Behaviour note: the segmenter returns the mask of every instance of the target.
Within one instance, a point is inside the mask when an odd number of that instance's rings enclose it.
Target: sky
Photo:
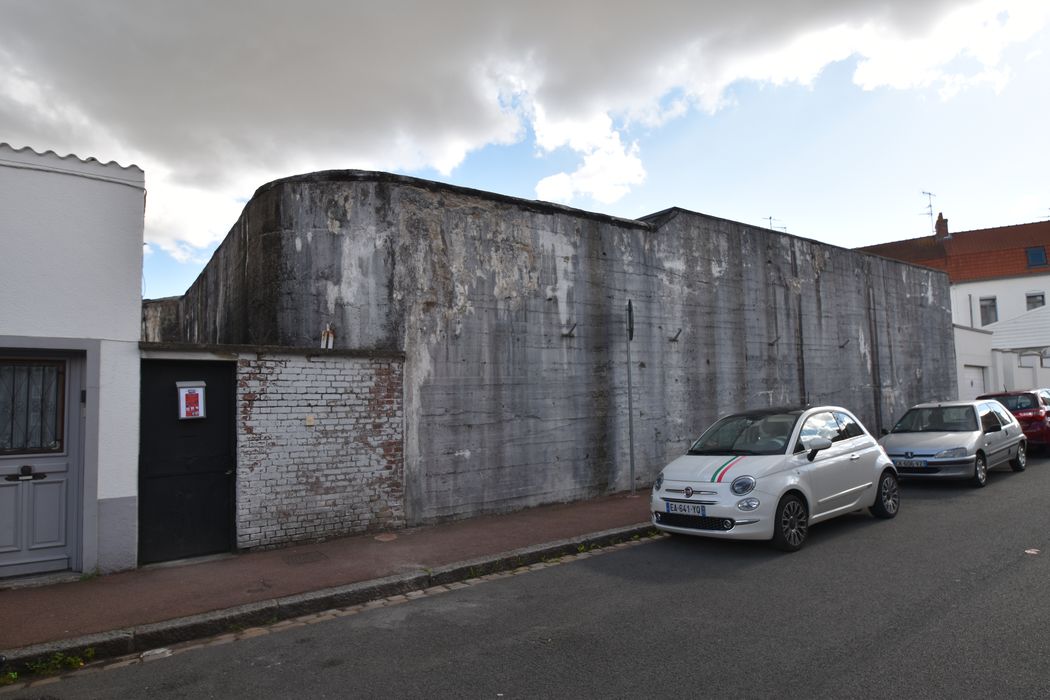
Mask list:
[[[386,171],[631,218],[675,206],[846,247],[931,235],[931,213],[943,212],[953,232],[1050,219],[1050,128],[1050,3],[1045,0],[753,0],[749,2],[598,0],[469,1],[245,0],[0,0],[0,143],[139,166],[146,172],[143,297],[179,296],[192,283],[258,187],[277,178],[332,168]]]

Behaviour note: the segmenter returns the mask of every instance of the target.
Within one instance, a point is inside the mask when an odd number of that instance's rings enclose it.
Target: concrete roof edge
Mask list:
[[[306,347],[239,344],[202,344],[167,342],[153,342],[139,341],[139,349],[146,352],[195,353],[208,353],[218,355],[230,355],[232,360],[239,354],[275,355],[280,354],[303,355],[308,357],[325,356],[403,360],[405,356],[404,351],[393,349],[325,349],[317,347]]]
[[[436,181],[379,171],[349,169],[347,170],[328,170],[290,176],[274,180],[259,187],[253,195],[253,199],[263,193],[284,185],[306,183],[341,182],[382,182],[418,188],[435,192],[446,191],[514,205],[514,206],[547,213],[558,213],[639,228],[651,228],[650,224],[641,220],[623,218],[540,200],[532,200]]]

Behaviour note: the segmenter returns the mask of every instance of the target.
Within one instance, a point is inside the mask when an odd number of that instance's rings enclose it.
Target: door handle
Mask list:
[[[851,454],[849,459],[852,461],[858,460],[860,457],[860,455],[856,453],[852,454]]]

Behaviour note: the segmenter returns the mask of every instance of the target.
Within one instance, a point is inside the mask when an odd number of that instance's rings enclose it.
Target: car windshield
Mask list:
[[[932,407],[912,408],[900,419],[891,431],[893,433],[923,432],[970,432],[978,429],[976,415],[972,406],[953,406],[941,407]]]
[[[688,454],[693,455],[740,455],[783,454],[789,441],[798,417],[796,414],[779,413],[762,415],[736,415],[723,418],[710,427],[691,447]]]

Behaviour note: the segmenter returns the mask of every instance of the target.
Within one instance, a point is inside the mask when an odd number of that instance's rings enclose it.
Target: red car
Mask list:
[[[987,399],[995,399],[1004,405],[1018,420],[1026,437],[1031,445],[1050,446],[1050,390],[1044,389],[1028,389],[989,394],[976,397],[980,400]]]

